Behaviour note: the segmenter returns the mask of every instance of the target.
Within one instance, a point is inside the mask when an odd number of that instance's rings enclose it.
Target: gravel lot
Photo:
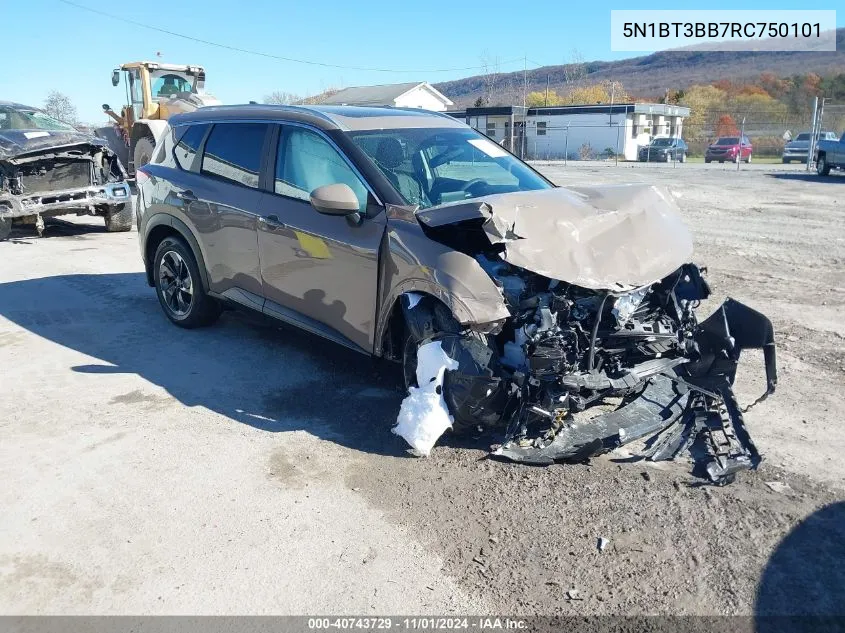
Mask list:
[[[722,489],[697,485],[684,461],[654,467],[615,453],[582,465],[535,468],[484,460],[489,439],[443,441],[428,460],[409,458],[402,441],[388,432],[402,399],[393,374],[364,357],[251,316],[228,311],[215,328],[186,332],[169,325],[143,278],[135,234],[106,234],[96,222],[55,223],[41,240],[22,230],[0,246],[0,411],[0,613],[230,613],[756,614],[845,612],[845,322],[845,176],[817,179],[796,166],[650,165],[539,164],[557,183],[656,182],[671,190],[696,236],[696,262],[708,266],[715,296],[705,313],[729,294],[769,315],[777,330],[780,375],[779,392],[746,413],[750,430],[767,459],[761,469]],[[764,390],[762,355],[748,353],[737,384],[740,401],[748,404]],[[599,553],[600,536],[611,544]]]

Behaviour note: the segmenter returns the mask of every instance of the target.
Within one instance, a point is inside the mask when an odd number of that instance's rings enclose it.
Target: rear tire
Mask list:
[[[684,152],[682,152],[679,158],[679,162],[681,163],[685,163],[687,159],[686,153]]]
[[[104,217],[107,232],[126,232],[132,229],[134,218],[133,208],[131,204],[122,204],[109,207]]]
[[[180,327],[191,329],[210,325],[218,319],[221,312],[221,305],[205,292],[196,260],[191,249],[182,239],[173,236],[165,238],[158,246],[153,261],[153,278],[156,292],[163,310],[170,321]]]
[[[745,164],[750,164],[752,161],[752,154],[749,154],[745,162],[747,163]]]
[[[0,219],[0,241],[6,240],[9,236],[11,232],[12,224],[12,218],[4,217]]]
[[[136,172],[140,168],[149,163],[155,150],[155,140],[153,136],[149,135],[145,135],[137,140],[134,148],[133,157],[133,167]]]
[[[711,161],[711,159],[704,158],[706,159],[704,160],[705,164],[709,164]]]

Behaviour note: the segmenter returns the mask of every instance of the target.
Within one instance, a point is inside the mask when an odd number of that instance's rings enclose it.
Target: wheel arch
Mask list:
[[[375,340],[374,355],[397,360],[393,354],[402,348],[396,346],[403,334],[406,322],[402,304],[402,297],[409,293],[422,296],[421,301],[430,301],[432,306],[441,304],[455,320],[463,327],[479,326],[482,330],[485,324],[500,321],[507,317],[507,312],[501,313],[488,308],[483,315],[473,311],[460,297],[446,288],[427,280],[408,280],[396,288],[380,312]],[[489,320],[479,319],[479,316],[489,317]],[[477,309],[483,307],[478,304]]]
[[[145,235],[143,245],[143,255],[148,285],[154,286],[153,269],[153,259],[159,244],[167,237],[174,236],[183,239],[191,249],[196,260],[204,291],[209,292],[208,274],[201,248],[198,241],[186,224],[177,218],[168,214],[160,213],[152,217],[145,225]]]

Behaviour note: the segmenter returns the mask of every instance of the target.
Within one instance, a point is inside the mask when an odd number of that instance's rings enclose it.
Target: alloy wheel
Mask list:
[[[159,285],[167,307],[175,317],[185,317],[189,312],[193,302],[193,285],[190,270],[182,257],[177,251],[169,250],[162,256],[159,268]]]

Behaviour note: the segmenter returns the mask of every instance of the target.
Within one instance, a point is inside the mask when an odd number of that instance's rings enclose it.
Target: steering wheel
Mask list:
[[[475,178],[468,181],[461,186],[457,191],[468,192],[470,188],[478,184],[485,184],[484,180],[480,178]]]

